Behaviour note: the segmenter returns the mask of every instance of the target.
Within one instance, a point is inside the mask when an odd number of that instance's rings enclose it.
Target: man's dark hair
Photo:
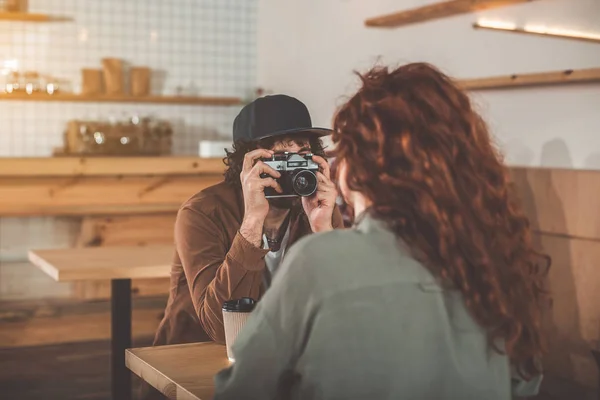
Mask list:
[[[226,182],[237,187],[241,187],[240,175],[243,166],[244,156],[249,152],[259,148],[271,149],[277,143],[286,140],[292,140],[299,144],[309,143],[312,154],[324,157],[326,156],[324,147],[320,138],[316,137],[305,137],[301,136],[292,138],[285,136],[283,137],[268,138],[257,141],[252,141],[238,140],[233,143],[232,151],[226,150],[226,156],[223,160],[227,168],[224,174],[225,183]]]

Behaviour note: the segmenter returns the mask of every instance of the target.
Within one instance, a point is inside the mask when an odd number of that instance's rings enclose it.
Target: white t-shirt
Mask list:
[[[290,224],[288,224],[286,231],[282,240],[281,245],[278,251],[269,251],[265,256],[265,263],[267,267],[269,276],[268,283],[274,275],[282,260],[285,253],[289,237],[290,229]],[[266,235],[263,233],[263,249],[268,249],[269,247]]]

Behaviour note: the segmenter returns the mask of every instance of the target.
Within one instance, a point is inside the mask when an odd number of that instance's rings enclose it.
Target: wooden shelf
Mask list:
[[[510,5],[530,2],[536,0],[451,0],[447,1],[407,10],[367,19],[364,24],[369,27],[382,27],[389,28],[432,20],[461,14],[474,12],[506,6]]]
[[[33,22],[52,22],[69,21],[72,19],[67,17],[55,16],[43,14],[28,13],[20,12],[6,12],[0,11],[0,21],[10,21]]]
[[[67,215],[96,215],[131,214],[166,212],[176,212],[183,203],[196,193],[223,180],[222,175],[187,176],[178,175],[176,176],[148,177],[142,176],[79,177],[75,178],[60,177],[34,178],[0,178],[0,216]]]
[[[147,103],[183,105],[207,105],[220,106],[237,105],[242,103],[241,98],[231,97],[208,97],[186,96],[158,96],[154,95],[144,96],[116,95],[96,95],[92,96],[70,93],[56,93],[51,95],[44,93],[36,93],[30,94],[19,92],[17,93],[0,93],[0,100],[29,101],[48,101],[71,102],[102,102]]]
[[[179,157],[52,157],[16,158],[9,157],[0,159],[0,177],[20,177],[27,178],[50,177],[74,177],[152,175],[188,175],[209,174],[222,175],[225,167],[221,158]]]
[[[214,159],[194,157],[98,157],[81,158],[61,157],[49,158],[0,158],[0,216],[17,215],[96,215],[131,214],[166,212],[176,212],[182,203],[195,193],[204,188],[222,181],[225,167],[221,159]]]
[[[477,29],[490,30],[494,31],[507,32],[523,34],[541,36],[551,38],[555,38],[588,42],[596,43],[600,43],[600,35],[585,37],[587,36],[577,36],[558,33],[555,33],[551,31],[546,32],[529,30],[526,28],[521,28],[517,27],[511,28],[495,27],[482,25],[478,23],[474,23],[472,28]]]
[[[496,89],[536,86],[578,83],[600,82],[600,68],[592,68],[588,69],[555,71],[539,73],[521,74],[516,74],[508,76],[502,76],[461,80],[457,81],[464,89],[471,90]]]

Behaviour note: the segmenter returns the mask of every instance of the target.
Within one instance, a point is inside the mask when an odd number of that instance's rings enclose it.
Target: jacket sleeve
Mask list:
[[[264,258],[268,250],[260,249],[250,243],[238,232],[232,243],[228,243],[220,227],[208,216],[197,210],[182,208],[178,214],[175,225],[175,244],[188,284],[193,304],[201,324],[205,331],[215,342],[224,343],[225,339],[222,314],[222,306],[225,301],[244,297],[259,298],[265,265]]]

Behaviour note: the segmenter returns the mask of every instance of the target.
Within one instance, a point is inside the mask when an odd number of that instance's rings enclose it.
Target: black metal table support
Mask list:
[[[125,350],[131,347],[131,315],[132,311],[131,302],[131,279],[114,279],[111,283],[111,372],[112,400],[131,400],[131,375],[125,364]]]
[[[598,391],[597,395],[599,400],[600,400],[600,349],[598,350],[591,350],[593,356],[595,360],[598,370],[599,375],[598,376]]]

